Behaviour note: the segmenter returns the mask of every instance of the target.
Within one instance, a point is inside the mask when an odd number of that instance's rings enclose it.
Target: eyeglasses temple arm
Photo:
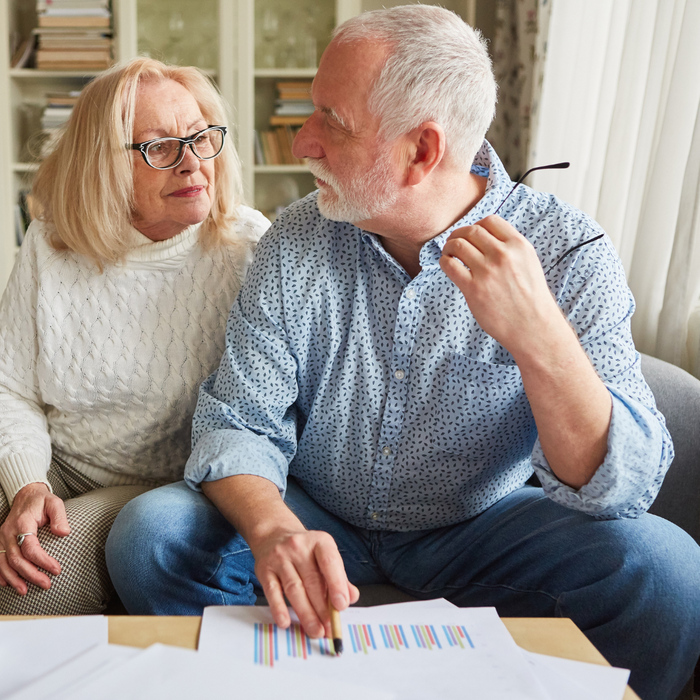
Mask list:
[[[561,162],[559,163],[534,167],[528,170],[523,174],[500,204],[494,213],[497,214],[500,209],[519,185],[523,182],[528,175],[533,172],[538,170],[555,169],[565,169],[570,166],[570,162]]]
[[[594,242],[604,237],[605,234],[600,234],[592,238],[582,242],[574,246],[567,251],[554,262],[547,270],[545,274],[549,274],[560,262],[570,254],[579,248]]]

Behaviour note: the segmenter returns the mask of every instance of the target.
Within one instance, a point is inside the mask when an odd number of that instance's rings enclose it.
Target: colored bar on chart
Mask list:
[[[370,624],[368,627],[372,648],[376,650],[377,648],[372,631],[372,628]]]
[[[432,632],[432,636],[434,640],[434,642],[440,650],[441,648],[442,650],[442,646],[440,643],[439,638],[435,629],[433,625],[432,626],[431,624],[430,629]]]

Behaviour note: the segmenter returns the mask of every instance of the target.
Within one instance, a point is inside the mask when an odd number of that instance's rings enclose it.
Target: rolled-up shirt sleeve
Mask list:
[[[635,306],[620,264],[607,239],[597,245],[609,248],[608,265],[601,265],[601,255],[592,247],[584,248],[568,269],[558,300],[562,309],[576,332],[595,369],[611,395],[612,409],[605,459],[588,483],[577,490],[561,482],[551,470],[538,439],[531,454],[533,467],[547,495],[560,504],[602,519],[637,517],[647,510],[657,495],[674,455],[673,444],[663,416],[657,409],[653,395],[642,375],[640,357],[633,344],[630,322]]]
[[[185,480],[192,489],[201,490],[200,483],[242,474],[257,475],[272,481],[284,496],[289,463],[296,453],[297,420],[295,402],[297,395],[296,362],[290,349],[283,321],[283,302],[281,293],[278,238],[272,230],[261,239],[241,293],[231,309],[226,330],[226,347],[219,367],[201,386],[193,419],[192,452],[185,469]]]

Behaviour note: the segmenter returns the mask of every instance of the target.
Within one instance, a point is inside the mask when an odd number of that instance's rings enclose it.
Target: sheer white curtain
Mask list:
[[[632,324],[636,344],[640,350],[678,364],[700,376],[700,0],[553,0],[546,37],[547,49],[537,121],[533,126],[528,166],[570,160],[570,170],[537,172],[530,179],[535,188],[552,192],[590,214],[607,230],[621,257],[638,306]]]

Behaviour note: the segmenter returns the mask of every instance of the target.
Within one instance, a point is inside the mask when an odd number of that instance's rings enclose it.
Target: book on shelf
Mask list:
[[[310,90],[308,90],[278,90],[279,99],[285,100],[304,101],[311,101]]]
[[[46,12],[47,10],[74,9],[80,8],[91,9],[98,9],[109,10],[109,0],[37,0],[36,4],[37,12]]]
[[[76,16],[68,15],[59,15],[39,14],[38,21],[39,28],[58,27],[100,27],[109,28],[111,23],[111,16],[105,16],[101,15],[97,16],[85,15]]]
[[[100,30],[81,30],[76,28],[69,27],[57,29],[34,29],[33,34],[37,37],[40,49],[59,49],[63,50],[72,49],[111,49],[112,41],[110,33]]]
[[[254,130],[254,157],[256,165],[264,165],[265,161],[260,134],[257,130]]]
[[[288,91],[299,91],[304,93],[308,98],[313,80],[303,80],[301,81],[280,81],[276,83],[277,89],[281,91],[287,90]]]
[[[295,157],[292,150],[294,139],[299,130],[288,126],[278,127],[272,130],[255,134],[255,143],[256,163],[262,165],[304,165],[306,161]]]
[[[67,106],[59,107],[49,106],[44,109],[41,119],[41,125],[43,129],[51,129],[60,127],[68,121],[72,113],[72,106]]]
[[[302,115],[309,116],[314,110],[313,103],[309,101],[286,101],[278,100],[275,112],[276,115]]]
[[[29,66],[34,56],[34,52],[36,41],[35,37],[33,35],[26,39],[23,40],[11,58],[10,65],[11,68],[25,68]]]
[[[271,126],[283,126],[287,125],[292,126],[302,126],[308,118],[309,115],[272,115],[269,121]]]
[[[109,61],[111,58],[111,51],[102,49],[98,50],[89,50],[77,49],[71,50],[39,49],[37,52],[37,62],[60,62],[73,61],[94,62]]]
[[[80,91],[72,91],[68,92],[50,92],[45,95],[48,107],[61,107],[74,106],[80,95]]]
[[[276,136],[273,131],[264,132],[264,137],[267,141],[269,158],[268,156],[267,164],[272,165],[277,165],[281,164],[281,156]]]
[[[96,61],[92,62],[78,61],[67,61],[59,62],[53,61],[41,63],[37,62],[37,68],[44,70],[84,71],[99,71],[107,69],[112,65],[112,60],[107,61]]]
[[[56,62],[86,62],[90,63],[101,62],[108,62],[111,58],[111,50],[84,50],[80,49],[70,50],[53,50],[39,49],[36,56],[37,64]]]

